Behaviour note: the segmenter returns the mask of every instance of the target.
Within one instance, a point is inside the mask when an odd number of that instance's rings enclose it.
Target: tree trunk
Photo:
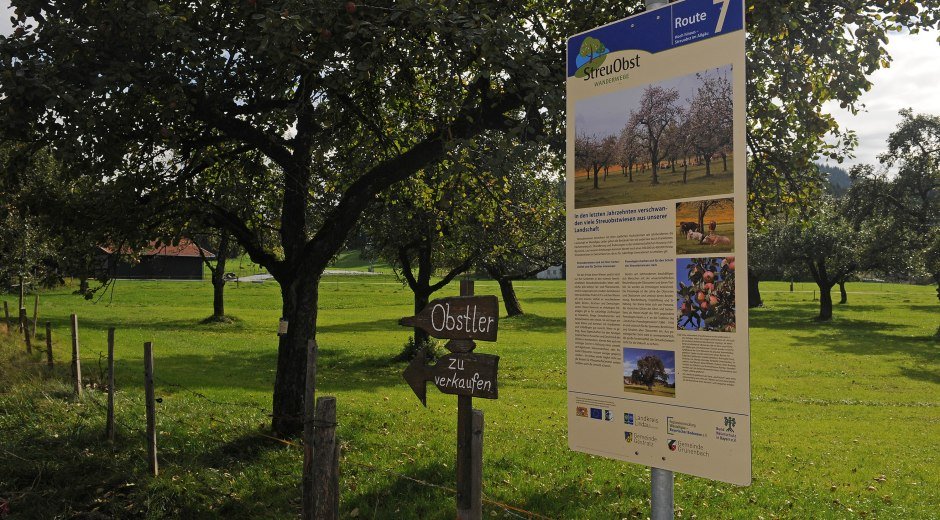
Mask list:
[[[748,269],[748,292],[749,308],[762,307],[763,304],[759,289],[759,279],[755,272],[752,269]]]
[[[710,168],[711,162],[711,157],[709,156],[705,156],[704,158],[706,169],[706,176],[712,176]]]
[[[419,314],[429,303],[431,291],[429,287],[425,287],[424,290],[414,290],[414,311],[415,315]],[[430,337],[427,332],[420,328],[416,327],[413,330],[414,341],[416,348],[423,348],[424,344],[430,340]]]
[[[817,318],[818,321],[827,321],[831,320],[833,311],[833,303],[831,295],[831,291],[832,285],[822,284],[818,284],[820,291],[820,312]]]
[[[683,184],[687,184],[688,166],[688,162],[687,160],[683,162]]]
[[[937,284],[937,297],[939,301],[940,299],[940,272],[938,272],[933,274],[934,279]]]
[[[728,171],[727,156],[726,152],[721,154],[723,161],[723,171],[726,172]]]
[[[598,183],[599,167],[595,167],[594,170],[594,174],[593,185],[594,189],[598,189],[599,188]]]
[[[224,290],[225,282],[221,275],[213,274],[212,278],[213,292],[213,318],[221,318],[225,316],[224,305]]]
[[[628,172],[628,182],[633,182],[633,165],[631,164],[629,169]]]
[[[89,285],[88,278],[86,277],[80,277],[79,282],[80,284],[79,289],[79,293],[82,295],[88,294],[87,293],[89,289]]]
[[[653,171],[653,179],[652,184],[659,184],[659,161],[653,161],[652,167]]]
[[[299,273],[292,279],[281,279],[282,314],[288,322],[287,333],[279,337],[277,368],[273,398],[272,428],[275,434],[283,438],[299,433],[302,429],[303,403],[307,361],[307,341],[316,337],[317,307],[320,276],[320,269]]]
[[[505,277],[499,277],[497,281],[499,285],[504,304],[508,317],[518,316],[524,314],[523,310],[512,285],[512,280]]]
[[[670,160],[671,168],[672,173],[676,173],[676,161],[674,160]]]
[[[213,287],[213,318],[221,318],[225,316],[224,307],[224,293],[225,281],[224,277],[230,238],[228,233],[223,232],[220,240],[216,258],[216,265],[214,270],[211,270],[211,280]]]
[[[807,258],[807,265],[812,276],[820,291],[820,312],[816,319],[819,321],[826,321],[831,320],[832,316],[833,304],[831,296],[831,289],[835,283],[830,280],[826,266],[825,257],[813,259]]]
[[[840,280],[838,283],[840,290],[840,304],[846,304],[847,302],[847,294],[845,286],[846,282],[845,280]]]

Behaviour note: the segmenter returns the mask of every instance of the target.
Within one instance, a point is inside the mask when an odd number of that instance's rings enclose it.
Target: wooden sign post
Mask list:
[[[444,346],[452,353],[438,359],[433,366],[427,365],[423,350],[407,367],[403,376],[422,403],[426,406],[426,384],[430,381],[444,394],[458,395],[457,446],[456,476],[457,484],[457,514],[459,520],[479,520],[482,516],[482,451],[483,413],[472,408],[472,397],[498,399],[498,356],[472,353],[476,345],[474,340],[495,341],[497,337],[499,310],[498,299],[494,296],[473,296],[473,282],[465,279],[461,284],[460,296],[431,301],[417,316],[402,318],[399,325],[420,328],[433,337],[451,340]]]

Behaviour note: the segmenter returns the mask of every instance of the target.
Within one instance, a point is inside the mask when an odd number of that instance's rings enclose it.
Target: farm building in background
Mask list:
[[[203,280],[204,265],[200,250],[207,259],[212,259],[216,256],[207,250],[203,249],[188,239],[183,239],[176,245],[165,244],[154,242],[136,255],[136,260],[125,251],[118,255],[114,248],[102,246],[98,247],[104,257],[102,264],[106,264],[108,272],[111,278],[124,279],[161,279],[184,280]]]
[[[565,273],[563,265],[559,265],[557,266],[553,266],[536,274],[536,279],[551,280],[559,280],[565,278]]]

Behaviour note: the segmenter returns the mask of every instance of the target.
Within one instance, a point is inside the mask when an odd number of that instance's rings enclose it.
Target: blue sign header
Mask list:
[[[684,0],[656,10],[647,12],[568,38],[568,76],[583,76],[585,66],[600,65],[608,53],[626,50],[638,50],[655,53],[744,29],[744,0]]]

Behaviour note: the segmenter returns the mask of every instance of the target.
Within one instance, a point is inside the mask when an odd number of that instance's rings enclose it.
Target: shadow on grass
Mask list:
[[[344,510],[359,509],[364,518],[402,518],[447,519],[454,518],[455,506],[442,508],[441,504],[454,504],[454,494],[449,490],[433,486],[442,486],[454,489],[454,472],[440,465],[427,465],[420,467],[407,466],[395,469],[411,478],[405,478],[396,474],[376,470],[367,465],[361,465],[347,460],[341,462],[341,472],[358,473],[369,478],[375,478],[378,474],[380,482],[388,482],[384,485],[368,486],[371,491],[359,493],[353,491],[351,497],[340,508]]]
[[[540,303],[563,304],[566,302],[566,297],[563,296],[559,297],[525,297],[520,299],[521,303],[524,307],[526,303]]]
[[[510,330],[522,330],[530,332],[551,333],[564,333],[566,325],[566,317],[548,317],[530,313],[512,317],[501,318],[501,326]]]
[[[397,319],[383,319],[379,320],[358,322],[351,322],[339,324],[317,324],[317,334],[332,334],[372,332],[376,332],[387,331],[392,333],[408,329],[399,325]]]
[[[346,471],[353,469],[367,476],[381,475],[380,480],[385,485],[369,486],[367,492],[350,491],[350,496],[342,506],[343,510],[358,509],[363,518],[398,518],[453,519],[456,511],[455,478],[453,470],[442,465],[406,466],[387,473],[344,461]],[[585,499],[585,490],[577,482],[538,491],[520,492],[520,497],[506,498],[488,495],[485,481],[483,508],[484,517],[511,517],[529,518],[524,512],[516,511],[511,515],[505,513],[509,510],[497,504],[502,504],[552,518],[575,518]],[[629,481],[623,485],[622,496],[641,495],[649,490],[637,481]],[[624,511],[612,511],[615,518],[644,518],[644,512],[623,507]],[[512,462],[498,458],[485,463],[499,467],[505,464],[512,466]],[[352,477],[361,484],[363,478]]]
[[[920,366],[916,369],[900,368],[901,373],[909,378],[931,382],[940,382],[940,350],[935,339],[931,336],[912,337],[891,332],[910,328],[903,325],[863,319],[851,318],[852,309],[876,311],[881,310],[884,306],[875,305],[847,306],[836,310],[833,320],[825,322],[814,321],[815,313],[810,313],[808,305],[798,306],[771,306],[751,311],[751,324],[756,328],[765,328],[774,331],[786,331],[803,341],[806,346],[821,346],[833,352],[869,356],[879,356],[901,354],[909,356]]]
[[[84,317],[79,313],[78,318],[79,333],[80,339],[83,330],[107,331],[108,327],[115,327],[118,334],[121,330],[152,331],[168,331],[177,332],[181,330],[213,331],[236,332],[247,329],[244,321],[237,319],[233,322],[223,323],[213,321],[209,322],[200,317],[194,317],[190,319],[160,319],[159,314],[155,313],[146,321],[139,321],[129,320],[125,317],[108,320],[95,317]],[[54,335],[58,332],[58,341],[68,337],[71,326],[70,317],[44,319],[40,317],[40,331],[44,330],[44,324],[48,321],[52,326]]]
[[[164,386],[163,391],[183,391],[194,389],[201,392],[232,389],[268,393],[272,390],[277,354],[274,349],[260,349],[250,352],[214,351],[208,359],[204,352],[193,354],[163,354],[155,348],[154,372],[158,387]],[[328,391],[371,390],[392,386],[400,386],[402,364],[394,363],[388,355],[368,355],[364,349],[350,353],[339,350],[320,347],[318,357],[318,387]],[[135,376],[143,369],[140,360],[117,359],[115,365],[119,388],[143,388],[143,378]]]
[[[250,464],[260,459],[265,453],[274,449],[282,449],[282,447],[274,441],[258,435],[246,434],[242,436],[223,443],[212,449],[199,454],[195,459],[195,464],[201,467],[209,467],[219,469],[224,469],[228,466]]]
[[[940,370],[932,370],[924,368],[902,368],[901,373],[906,377],[913,379],[935,384],[936,385],[940,385]]]

